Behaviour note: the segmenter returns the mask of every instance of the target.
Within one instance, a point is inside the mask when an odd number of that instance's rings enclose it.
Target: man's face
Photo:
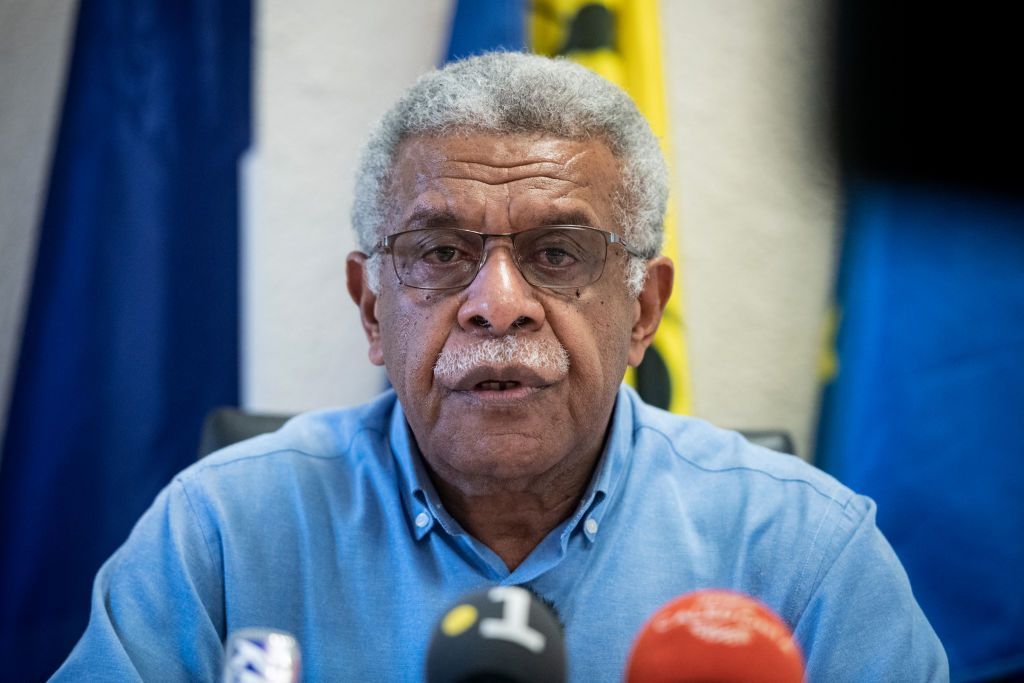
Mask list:
[[[591,285],[563,290],[537,288],[526,282],[515,264],[508,237],[487,240],[484,265],[470,285],[458,290],[432,291],[409,288],[400,284],[386,255],[377,296],[355,281],[362,274],[362,258],[350,257],[350,289],[361,305],[373,363],[384,364],[426,461],[439,476],[467,491],[501,482],[513,490],[542,478],[568,476],[592,465],[603,440],[617,390],[628,362],[638,363],[653,331],[639,298],[629,297],[624,279],[628,255],[620,245],[610,245],[603,276]],[[581,224],[621,234],[613,220],[612,199],[620,190],[618,163],[604,144],[537,135],[507,136],[475,134],[453,137],[416,137],[404,142],[397,153],[392,185],[394,208],[387,235],[424,227],[458,227],[486,233],[514,233],[544,225]],[[483,341],[511,335],[566,349],[569,366],[550,364],[539,368],[522,361],[479,361],[450,375],[436,376],[434,367],[442,353],[456,354]]]

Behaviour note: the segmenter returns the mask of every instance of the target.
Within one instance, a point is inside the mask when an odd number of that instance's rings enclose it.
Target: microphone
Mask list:
[[[434,629],[427,654],[426,669],[426,683],[565,683],[567,670],[564,638],[561,625],[552,610],[530,591],[514,586],[498,586],[466,595],[446,612]]]
[[[731,591],[708,589],[688,593],[664,605],[644,625],[634,644],[627,667],[626,683],[803,683],[804,665],[802,654],[785,622],[767,606],[751,597]]]
[[[259,628],[250,628],[238,631],[231,635],[226,646],[225,663],[222,675],[222,683],[299,683],[301,676],[301,656],[299,646],[295,638],[286,632]]]

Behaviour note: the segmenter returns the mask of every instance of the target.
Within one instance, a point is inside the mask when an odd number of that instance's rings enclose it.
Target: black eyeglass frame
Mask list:
[[[373,253],[388,253],[392,255],[392,266],[399,283],[410,288],[432,291],[440,291],[462,289],[472,283],[486,262],[486,239],[497,237],[508,237],[512,242],[511,256],[523,279],[533,286],[554,289],[569,289],[587,286],[601,279],[607,261],[608,245],[619,244],[629,255],[639,258],[645,257],[629,246],[621,235],[590,226],[566,224],[557,225],[544,225],[517,232],[503,233],[488,233],[462,228],[437,226],[404,231],[385,236],[374,245]],[[559,285],[535,284],[525,274],[519,261],[516,245],[516,237],[535,230],[566,229],[584,231],[601,234],[605,241],[605,250],[600,268],[595,277],[585,284]],[[481,257],[471,277],[464,284],[444,287],[428,287],[409,284],[404,282],[396,264],[392,247],[395,239],[403,235],[434,230],[444,230],[476,235],[481,238]]]

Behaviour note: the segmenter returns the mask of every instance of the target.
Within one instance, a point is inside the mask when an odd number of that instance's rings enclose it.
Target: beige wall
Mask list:
[[[816,402],[819,329],[831,281],[837,186],[832,168],[820,150],[821,93],[818,55],[821,35],[815,0],[667,0],[662,3],[666,70],[674,147],[675,194],[682,225],[682,271],[697,415],[729,427],[785,427],[795,435],[800,453],[807,455]],[[376,0],[372,3],[340,3],[335,0],[265,0],[259,5],[258,54],[258,146],[247,167],[244,394],[248,407],[266,410],[292,410],[365,401],[381,387],[382,373],[368,364],[359,321],[343,287],[343,257],[354,244],[347,228],[354,159],[371,122],[417,74],[437,63],[446,40],[449,0]]]

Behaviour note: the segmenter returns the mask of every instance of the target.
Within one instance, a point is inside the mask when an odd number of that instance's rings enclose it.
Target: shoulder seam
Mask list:
[[[821,496],[840,506],[846,506],[851,498],[849,495],[845,500],[836,497],[833,492],[824,491],[814,483],[803,478],[781,477],[765,470],[746,466],[734,466],[719,468],[711,468],[695,462],[677,449],[671,437],[653,426],[641,424],[634,429],[634,433],[644,429],[649,430],[661,436],[666,442],[675,455],[694,467],[703,471],[711,473],[722,473],[736,471],[742,471],[759,474],[781,482],[790,482],[804,484]]]
[[[179,486],[191,513],[202,535],[208,554],[211,567],[216,567],[218,564],[215,559],[215,554],[212,542],[202,521],[202,518],[197,511],[183,479],[179,475],[172,481]]]
[[[838,505],[833,499],[833,504],[827,506],[825,514],[822,515],[812,537],[803,561],[798,572],[796,582],[797,586],[801,585],[812,563],[812,553],[817,546],[818,539],[827,522],[831,520]],[[820,582],[820,580],[808,594],[807,600],[801,605],[793,624],[794,630],[796,625],[806,609],[806,607]],[[833,523],[833,533],[834,535],[837,523]],[[820,568],[821,563],[819,560],[818,564]]]
[[[347,454],[351,452],[353,442],[361,435],[365,433],[374,433],[381,437],[385,436],[385,431],[372,427],[363,427],[351,435],[347,444],[336,453],[328,454],[312,453],[297,447],[280,447],[269,450],[250,453],[240,453],[225,462],[198,462],[203,465],[187,475],[190,479],[203,470],[208,469],[216,469],[234,464],[241,461],[260,459],[284,453],[292,453],[320,460],[330,460],[341,454]],[[187,474],[182,473],[177,478],[181,478]]]
[[[805,600],[798,611],[794,624],[794,630],[802,619],[810,602],[835,566],[838,560],[846,551],[857,532],[865,522],[867,515],[862,515],[856,521],[841,548],[831,559],[831,561],[823,571],[819,570],[819,575],[807,592]],[[857,497],[851,496],[850,500],[844,505],[839,508],[839,512],[852,521],[856,518],[850,514],[850,505]],[[832,531],[833,535],[839,532],[839,520],[837,520]],[[803,576],[803,569],[800,576]]]

